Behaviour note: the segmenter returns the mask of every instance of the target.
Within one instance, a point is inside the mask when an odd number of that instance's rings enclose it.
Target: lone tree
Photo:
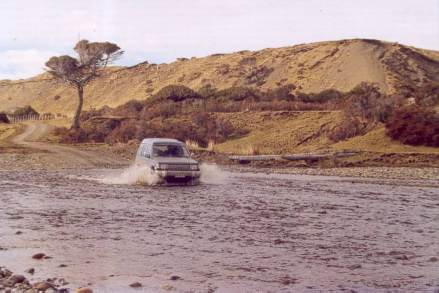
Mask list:
[[[84,89],[88,83],[100,75],[107,65],[110,64],[121,56],[123,52],[116,44],[108,42],[90,42],[87,40],[81,40],[75,45],[74,50],[78,55],[78,59],[67,55],[51,57],[46,63],[47,70],[51,75],[65,83],[77,89],[79,99],[72,126],[71,128],[76,129],[80,128],[80,115],[82,110]]]

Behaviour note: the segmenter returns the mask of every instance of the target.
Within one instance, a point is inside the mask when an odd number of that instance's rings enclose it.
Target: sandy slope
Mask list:
[[[391,92],[403,85],[420,85],[439,81],[439,56],[438,52],[408,47],[399,44],[368,40],[345,40],[341,41],[314,43],[274,49],[266,49],[258,51],[245,51],[229,54],[216,54],[202,58],[183,59],[169,64],[150,64],[144,63],[128,68],[111,68],[104,76],[86,88],[85,110],[91,107],[116,106],[133,99],[145,99],[164,86],[171,84],[181,84],[197,89],[207,84],[212,84],[221,89],[232,86],[250,86],[266,89],[291,82],[298,86],[298,91],[315,92],[330,88],[346,91],[363,81],[376,82],[385,92]],[[48,76],[44,74],[28,80],[12,81],[0,81],[0,111],[29,103],[42,113],[46,112],[71,114],[76,105],[76,94],[73,90],[53,81],[48,80]]]

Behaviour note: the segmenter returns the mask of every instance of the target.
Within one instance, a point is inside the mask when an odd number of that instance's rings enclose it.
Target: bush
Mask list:
[[[81,143],[86,142],[88,141],[88,137],[86,132],[82,129],[75,129],[59,128],[55,130],[55,134],[61,136],[61,142],[64,143]]]
[[[81,114],[80,118],[81,122],[84,122],[94,117],[101,117],[110,113],[111,112],[111,108],[107,106],[104,106],[98,110],[94,109],[92,109],[88,111],[83,111]]]
[[[417,145],[424,145],[428,146],[439,147],[439,114],[417,106],[409,106],[398,110],[389,118],[386,124],[387,133],[391,138],[399,141],[404,144]]]
[[[13,111],[12,115],[16,116],[33,115],[37,115],[38,117],[39,113],[37,111],[30,106],[26,106],[18,108],[17,109]]]
[[[1,112],[0,113],[0,123],[10,123],[10,122],[6,114]]]
[[[345,94],[345,99],[340,103],[343,110],[344,116],[340,124],[329,132],[328,137],[335,142],[353,137],[353,136],[362,135],[374,127],[379,123],[385,123],[393,113],[393,111],[403,104],[403,98],[396,95],[389,96],[382,94],[377,86],[373,84],[361,83],[349,92]]]
[[[218,91],[215,96],[218,98],[225,100],[233,101],[237,101],[250,100],[257,101],[261,100],[263,95],[259,90],[247,87],[231,87],[226,89]]]
[[[130,119],[129,119],[122,121],[118,126],[111,131],[105,139],[105,142],[110,143],[127,142],[135,138],[136,138],[137,131],[138,125],[138,120]]]
[[[307,103],[325,103],[329,101],[334,101],[341,100],[343,96],[344,95],[340,92],[334,89],[328,89],[318,93],[311,93],[307,94],[300,91],[297,95],[297,99],[300,101]]]
[[[165,102],[155,103],[148,103],[148,105],[144,107],[141,113],[140,112],[140,116],[142,119],[149,120],[158,117],[164,118],[168,118],[176,115],[180,113],[181,113],[181,105],[179,105],[174,102],[168,101],[163,101]]]
[[[214,97],[217,92],[217,89],[213,86],[211,84],[207,84],[203,86],[198,90],[198,92],[204,99],[208,99],[209,98]]]
[[[185,86],[179,85],[170,85],[163,88],[153,96],[154,101],[155,100],[170,100],[176,102],[178,102],[190,99],[200,99],[201,97],[197,92]]]
[[[292,92],[296,87],[296,86],[292,84],[288,84],[286,85],[280,86],[272,90],[268,90],[265,95],[265,100],[269,101],[278,100],[292,101],[296,98]]]
[[[439,83],[435,83],[431,82],[431,83],[417,89],[414,94],[415,99],[417,104],[424,107],[430,107],[435,106],[439,104]]]
[[[364,134],[367,128],[367,124],[366,124],[359,119],[358,118],[349,116],[344,118],[340,124],[335,127],[329,132],[328,137],[331,140],[335,142],[341,141],[359,135]]]
[[[82,125],[84,130],[87,134],[88,140],[94,142],[98,143],[105,142],[107,138],[113,130],[117,128],[122,123],[118,120],[114,119],[106,119],[102,120],[96,120],[88,121]]]
[[[111,112],[113,115],[125,117],[138,117],[139,115],[143,110],[145,106],[145,103],[137,100],[131,100],[124,104],[117,107],[113,110]]]

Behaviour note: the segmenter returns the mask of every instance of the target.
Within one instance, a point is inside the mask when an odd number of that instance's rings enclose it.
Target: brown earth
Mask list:
[[[334,152],[346,150],[356,150],[358,154],[349,158],[327,159],[313,162],[297,161],[278,161],[256,162],[249,165],[266,169],[278,168],[284,172],[346,176],[377,177],[374,171],[366,171],[373,167],[382,167],[391,168],[396,167],[425,168],[422,174],[430,172],[428,168],[439,168],[439,148],[407,146],[385,137],[384,129],[379,128],[363,136],[356,137],[341,143],[331,144],[323,138],[322,133],[335,121],[328,122],[338,114],[334,112],[315,112],[275,113],[263,112],[259,113],[226,114],[231,122],[238,125],[244,121],[250,125],[256,125],[247,137],[229,141],[222,144],[215,145],[211,151],[203,150],[194,151],[195,158],[204,162],[212,162],[224,165],[233,165],[237,164],[229,159],[228,154],[238,154],[247,152],[250,146],[269,154],[275,144],[287,146],[281,153],[286,154],[296,152]],[[135,141],[127,144],[89,144],[65,145],[57,143],[52,134],[55,125],[64,125],[69,121],[52,121],[50,125],[39,123],[28,123],[24,125],[0,125],[0,163],[3,169],[19,170],[28,169],[65,169],[107,167],[111,168],[129,165],[132,161],[138,145]],[[400,171],[385,171],[400,178]],[[305,116],[298,120],[290,119],[289,115]],[[288,149],[288,145],[300,144],[297,148]],[[284,132],[285,124],[289,126],[290,132]],[[419,174],[405,174],[415,179]],[[264,134],[263,129],[272,129]],[[356,167],[367,167],[365,171]],[[303,124],[298,122],[307,121]]]
[[[347,40],[316,43],[256,51],[244,51],[228,54],[215,54],[207,57],[186,59],[182,58],[170,64],[155,64],[141,63],[132,67],[115,67],[108,69],[106,74],[91,84],[86,89],[85,109],[98,108],[106,105],[114,107],[133,99],[141,100],[146,99],[163,87],[170,84],[180,84],[197,89],[209,83],[220,89],[236,86],[252,86],[265,90],[284,84],[293,83],[298,87],[296,91],[317,92],[330,88],[347,91],[361,82],[376,82],[384,92],[391,93],[404,86],[419,86],[439,81],[439,52],[419,49],[398,44],[372,40],[353,39]],[[0,111],[29,104],[41,113],[49,112],[72,115],[77,103],[74,90],[54,81],[45,73],[30,79],[14,81],[4,80],[0,82]]]

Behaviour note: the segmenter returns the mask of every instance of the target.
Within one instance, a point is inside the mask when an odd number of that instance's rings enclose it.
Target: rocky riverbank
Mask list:
[[[8,269],[0,265],[0,292],[11,293],[15,292],[36,293],[46,292],[49,293],[67,293],[72,291],[66,287],[69,283],[63,278],[49,278],[45,280],[31,281],[31,277],[35,272],[34,268],[27,269],[26,272],[27,277],[24,275],[14,273]],[[74,291],[77,293],[92,293],[92,290],[88,288],[79,288]],[[40,257],[36,255],[35,257]]]

